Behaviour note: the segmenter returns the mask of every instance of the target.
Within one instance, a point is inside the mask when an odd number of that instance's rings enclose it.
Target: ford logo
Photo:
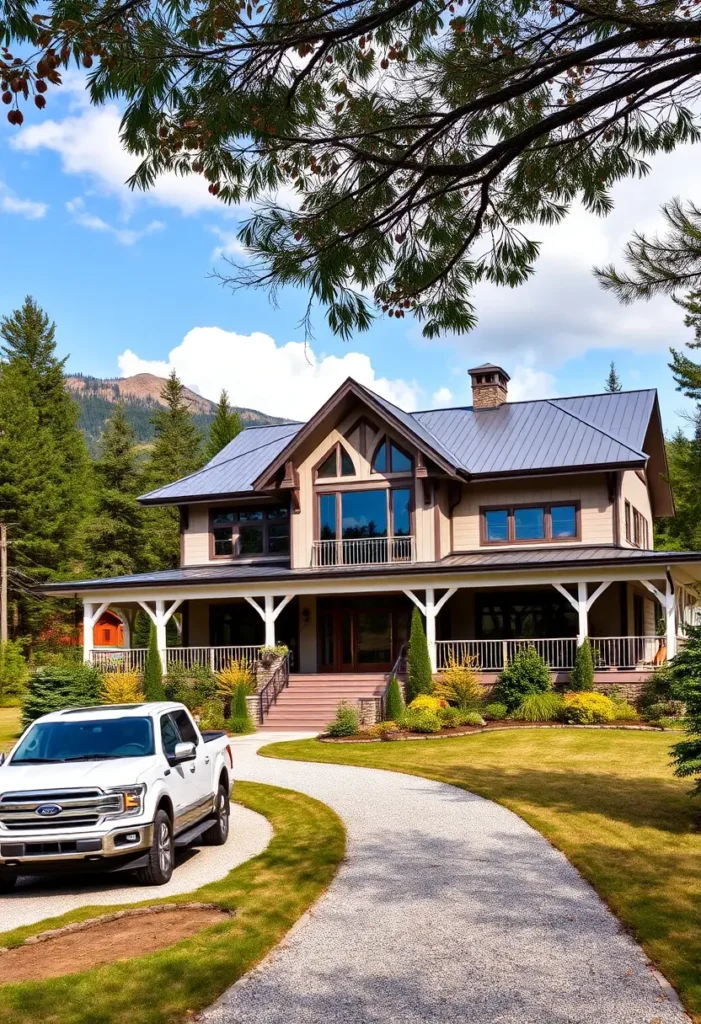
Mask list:
[[[62,807],[55,804],[44,804],[37,807],[35,813],[43,817],[52,817],[61,813]]]

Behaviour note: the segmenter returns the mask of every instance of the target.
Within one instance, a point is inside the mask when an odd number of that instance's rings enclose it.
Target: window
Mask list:
[[[335,445],[331,451],[316,468],[315,473],[316,479],[343,477],[355,476],[355,468],[351,457],[342,444],[340,442]]]
[[[281,555],[289,553],[290,543],[289,510],[286,506],[272,506],[264,508],[232,509],[215,510],[212,515],[212,557],[234,557],[258,555]]]
[[[627,542],[637,547],[648,549],[650,544],[649,525],[647,518],[640,513],[627,499],[625,502],[625,537]]]
[[[111,638],[111,629],[108,627],[102,629],[102,634],[103,642],[108,643]]]
[[[176,726],[172,715],[168,714],[162,717],[160,725],[161,737],[164,752],[167,757],[173,756],[176,744],[180,741],[180,735]]]
[[[322,494],[318,495],[319,525],[318,534],[319,540],[349,540],[365,538],[381,538],[389,536],[410,536],[412,527],[411,512],[411,490],[407,488],[384,489],[358,490]]]
[[[199,737],[188,715],[185,711],[182,710],[174,712],[172,716],[182,741],[192,743],[197,746],[199,742]]]
[[[409,473],[413,471],[413,459],[393,442],[385,437],[376,450],[372,462],[372,471],[380,473],[390,472],[395,473]]]
[[[503,508],[493,508],[481,509],[482,544],[543,542],[580,539],[579,526],[579,507],[577,503],[572,502],[565,504],[545,504],[537,506],[514,506]]]
[[[626,500],[625,503],[625,536],[627,541],[631,542],[632,538],[631,527],[631,513],[632,511],[630,502]]]

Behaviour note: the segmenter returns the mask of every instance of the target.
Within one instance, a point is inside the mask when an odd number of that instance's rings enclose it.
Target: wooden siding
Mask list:
[[[557,502],[578,501],[581,505],[581,543],[591,545],[610,544],[614,541],[613,518],[613,507],[609,500],[607,479],[604,474],[585,475],[483,483],[463,484],[462,500],[453,511],[453,551],[460,551],[480,549],[480,507],[545,502]],[[562,546],[562,540],[549,546]],[[513,546],[519,547],[516,541]]]
[[[207,564],[210,560],[209,533],[209,507],[205,505],[190,505],[188,509],[188,528],[183,532],[182,541],[182,566]]]
[[[626,541],[625,518],[625,504],[626,500],[647,520],[651,547],[653,543],[653,524],[649,491],[647,485],[635,471],[625,471],[621,474],[620,525],[620,531],[621,545],[627,547],[636,546]],[[631,534],[632,532],[632,518],[631,520]]]

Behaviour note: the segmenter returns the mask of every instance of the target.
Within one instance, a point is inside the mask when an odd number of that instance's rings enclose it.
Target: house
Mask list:
[[[289,646],[291,676],[268,687],[260,702],[265,725],[322,725],[340,699],[376,699],[407,642],[412,608],[422,610],[434,671],[440,671],[452,657],[475,656],[489,683],[523,642],[533,642],[558,679],[565,679],[584,636],[592,640],[598,685],[638,686],[656,664],[675,654],[683,624],[696,620],[701,552],[653,551],[653,519],[674,514],[656,390],[508,402],[509,375],[500,366],[485,364],[471,369],[472,406],[408,413],[349,378],[309,421],[247,428],[201,470],[141,497],[142,505],[176,505],[181,523],[181,566],[174,570],[46,586],[47,594],[82,597],[85,611],[85,659],[99,662],[91,628],[108,607],[117,608],[125,621],[125,647],[129,648],[129,623],[139,606],[152,618],[165,665],[207,663],[215,669],[233,657],[255,657],[261,644]],[[166,648],[165,625],[176,610],[181,618],[182,646]]]
[[[93,627],[93,648],[121,648],[124,643],[124,636],[123,623],[121,617],[111,610],[106,608]],[[78,643],[84,645],[83,628],[80,626]]]

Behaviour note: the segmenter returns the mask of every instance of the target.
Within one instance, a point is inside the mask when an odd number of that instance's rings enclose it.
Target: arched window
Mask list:
[[[316,479],[343,477],[355,476],[355,468],[352,460],[349,454],[341,443],[337,442],[329,453],[316,465],[315,474]]]
[[[385,437],[376,449],[372,462],[372,471],[379,473],[408,473],[413,471],[414,464],[413,459],[390,439]]]

